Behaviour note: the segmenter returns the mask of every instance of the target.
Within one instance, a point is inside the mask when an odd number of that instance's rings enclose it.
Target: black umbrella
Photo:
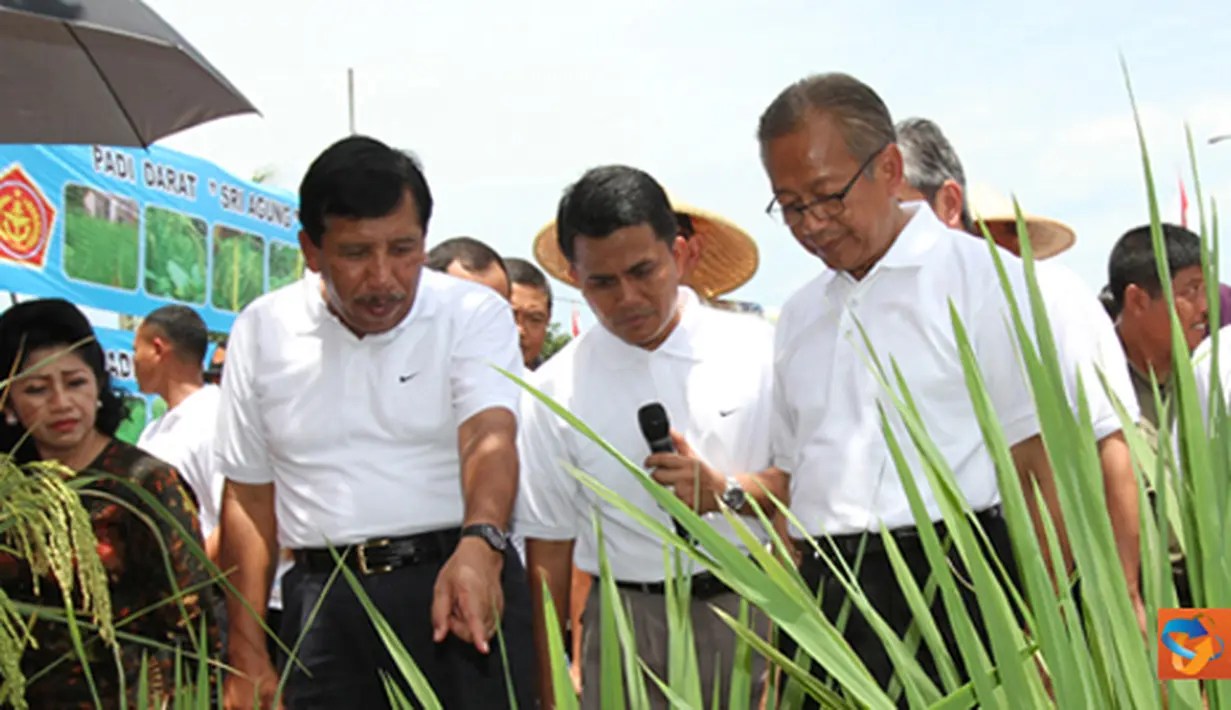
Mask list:
[[[0,133],[0,143],[53,143],[146,146],[168,135],[220,117],[256,111],[255,107],[154,11],[138,0],[0,0]]]

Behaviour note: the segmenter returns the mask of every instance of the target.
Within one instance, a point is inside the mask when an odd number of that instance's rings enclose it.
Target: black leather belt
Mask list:
[[[708,599],[723,594],[731,592],[730,588],[710,573],[706,572],[692,577],[691,588],[691,596],[695,599]],[[663,595],[666,591],[666,582],[655,582],[649,583],[616,581],[616,587],[631,591],[637,591],[648,594]]]
[[[848,560],[853,560],[857,555],[861,540],[866,539],[864,554],[884,554],[884,544],[879,531],[834,535],[831,539],[841,555]],[[919,547],[921,543],[917,527],[911,526],[891,530],[890,534],[899,546]],[[990,524],[1003,518],[1003,510],[1000,504],[974,514],[985,531]],[[792,542],[804,561],[821,559],[812,542],[807,540],[792,539]],[[938,521],[933,526],[943,545],[947,533],[947,527],[943,521]],[[833,550],[829,541],[822,536],[816,538],[815,544],[828,554]]]
[[[364,575],[383,574],[403,567],[444,562],[453,552],[460,538],[460,528],[440,531],[434,531],[406,536],[369,539],[365,542],[335,549],[339,555],[345,555],[344,562],[352,569]],[[331,573],[336,566],[335,559],[327,548],[295,549],[292,554],[296,565],[311,573]]]

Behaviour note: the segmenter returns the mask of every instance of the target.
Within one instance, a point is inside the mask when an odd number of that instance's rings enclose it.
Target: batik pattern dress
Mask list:
[[[160,503],[165,512],[153,510],[137,493],[119,481],[106,479],[91,484],[82,495],[99,541],[99,550],[108,578],[116,630],[156,642],[162,648],[120,639],[118,659],[130,708],[138,707],[137,692],[144,654],[150,695],[147,707],[158,708],[169,694],[174,693],[176,646],[184,655],[220,657],[218,628],[211,610],[214,593],[208,571],[167,516],[202,543],[194,499],[172,466],[131,445],[114,440],[81,475],[108,474],[137,485]],[[96,708],[90,689],[66,626],[56,621],[37,620],[32,631],[38,648],[27,648],[21,663],[27,678],[56,662],[54,670],[28,684],[26,696],[30,708]],[[119,708],[121,690],[116,652],[93,635],[83,633],[90,671],[104,708]],[[40,580],[38,597],[33,592],[28,566],[15,574],[4,574],[4,589],[14,600],[63,609],[58,586],[50,579]],[[184,678],[195,679],[196,665],[185,658],[183,665]],[[184,595],[181,604],[163,602],[176,596],[170,578],[179,590],[194,590]],[[203,617],[207,637],[200,634]]]

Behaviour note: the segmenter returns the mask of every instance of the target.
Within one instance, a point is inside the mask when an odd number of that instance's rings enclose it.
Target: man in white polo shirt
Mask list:
[[[1013,334],[1007,325],[1008,307],[987,245],[946,228],[925,203],[900,204],[903,164],[889,110],[870,87],[845,74],[824,74],[801,80],[780,93],[761,116],[758,137],[773,196],[768,210],[787,225],[801,246],[828,266],[786,302],[776,329],[774,464],[791,475],[791,508],[812,538],[830,535],[851,564],[862,540],[868,544],[857,576],[863,591],[893,630],[902,635],[914,619],[878,537],[881,524],[894,531],[911,573],[922,585],[931,571],[914,529],[914,519],[882,430],[882,410],[902,447],[933,521],[941,520],[939,506],[921,471],[918,454],[896,408],[872,373],[860,327],[883,365],[897,364],[931,437],[1011,575],[1016,576],[996,478],[968,392],[950,314],[952,307],[966,328],[991,401],[1021,476],[1038,483],[1050,510],[1058,511],[1054,476],[1041,437],[1036,410]],[[858,612],[849,617],[843,636],[880,685],[887,686],[895,670],[881,641]],[[822,612],[835,619],[847,593],[809,546],[800,541],[802,578],[822,593]],[[965,671],[939,597],[932,611],[962,677]],[[1026,303],[1020,262],[1006,253],[1006,267],[1019,302]],[[938,687],[944,687],[925,647],[919,659]],[[977,628],[983,628],[971,592],[964,591]],[[1063,549],[1068,545],[1062,521],[1058,529]]]
[[[363,609],[343,580],[323,590],[335,565],[327,546],[336,546],[425,676],[446,709],[508,708],[510,693],[524,709],[534,705],[529,598],[523,569],[505,534],[519,479],[515,436],[520,389],[491,365],[521,373],[517,334],[509,305],[489,288],[422,269],[433,198],[415,160],[370,138],[345,138],[324,151],[310,166],[300,186],[301,244],[310,275],[253,302],[236,320],[229,341],[218,434],[221,469],[227,479],[222,514],[222,567],[236,569],[232,581],[259,614],[264,612],[279,542],[293,551],[295,565],[282,580],[284,636],[302,638],[297,665],[287,686],[288,708],[389,708],[381,670],[413,697]],[[238,599],[230,599],[229,661],[241,674],[227,677],[227,707],[251,708],[254,682],[264,705],[270,706],[277,681],[260,628]],[[515,688],[507,689],[500,651],[490,647],[501,623]]]
[[[769,421],[772,374],[772,328],[759,318],[709,309],[679,280],[687,246],[665,191],[651,176],[632,167],[610,166],[592,169],[566,191],[559,204],[555,241],[601,326],[581,335],[536,371],[531,382],[572,412],[618,450],[653,471],[656,479],[692,505],[694,497],[717,529],[738,540],[717,509],[720,499],[734,510],[751,513],[748,497],[770,510],[766,489],[781,497],[786,493],[785,477],[770,466]],[[571,562],[587,574],[599,574],[597,540],[591,520],[592,509],[600,514],[610,565],[631,615],[639,655],[659,678],[667,679],[667,627],[664,591],[665,568],[662,541],[574,478],[567,465],[583,470],[639,508],[655,513],[668,527],[673,523],[639,482],[615,459],[528,394],[523,401],[521,437],[522,481],[516,525],[527,538],[527,557],[535,608],[542,694],[552,688],[545,643],[546,623],[562,623],[570,601]],[[719,697],[727,698],[735,635],[710,609],[711,604],[738,615],[740,598],[707,573],[694,576],[692,613],[702,689],[708,696],[721,678]],[[601,598],[598,585],[593,586],[583,615],[583,708],[598,708],[604,694],[599,663]],[[666,411],[676,452],[653,454],[640,423],[640,408],[656,403]],[[546,578],[559,618],[546,621],[538,598]],[[667,699],[649,683],[653,708],[668,708]],[[753,700],[759,699],[762,674],[754,669]],[[700,477],[700,491],[692,487],[693,475]]]
[[[214,457],[214,436],[217,420],[219,387],[204,382],[203,365],[208,342],[208,330],[200,316],[188,306],[170,305],[159,308],[145,317],[134,336],[134,373],[141,391],[147,394],[158,394],[167,404],[167,411],[148,425],[141,434],[136,445],[174,466],[196,497],[204,547],[211,561],[218,562],[218,520],[223,480],[218,473]]]

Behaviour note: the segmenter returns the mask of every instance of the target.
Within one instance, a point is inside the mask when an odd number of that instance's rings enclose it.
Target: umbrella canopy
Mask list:
[[[137,0],[0,0],[0,96],[5,96],[0,115],[0,143],[39,143],[96,144],[145,147],[166,136],[220,117],[256,111],[254,106],[153,10]]]

